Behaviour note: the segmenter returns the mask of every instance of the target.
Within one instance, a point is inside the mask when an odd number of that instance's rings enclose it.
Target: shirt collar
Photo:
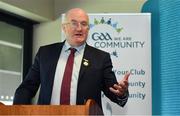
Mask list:
[[[86,43],[85,43],[81,45],[82,46],[72,47],[66,40],[64,45],[65,47],[65,52],[66,52],[70,49],[68,48],[72,48],[71,47],[76,49],[78,53],[79,52],[80,53],[85,47]]]

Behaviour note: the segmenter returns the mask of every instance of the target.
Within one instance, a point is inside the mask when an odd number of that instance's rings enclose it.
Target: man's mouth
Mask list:
[[[77,37],[82,37],[84,35],[80,33],[78,33],[74,35]]]

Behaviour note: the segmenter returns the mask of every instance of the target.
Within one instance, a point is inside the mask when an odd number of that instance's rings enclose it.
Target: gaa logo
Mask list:
[[[92,34],[92,39],[95,41],[99,41],[97,40],[103,41],[103,40],[107,41],[112,40],[112,39],[109,33],[105,32],[107,33],[100,33],[96,32]]]

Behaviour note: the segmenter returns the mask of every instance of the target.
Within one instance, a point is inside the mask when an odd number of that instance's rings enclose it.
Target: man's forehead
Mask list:
[[[70,10],[66,13],[69,14],[85,14],[87,13],[83,10],[79,8],[75,8]]]
[[[73,13],[74,12],[70,13],[66,16],[69,18],[74,17],[74,18],[79,17],[86,17],[84,18],[88,17],[87,14],[83,13],[77,13],[79,12]]]
[[[87,13],[83,10],[79,8],[77,8],[69,10],[66,14],[66,18],[68,22],[69,21],[75,20],[79,22],[85,21],[86,22],[90,21],[89,20]]]
[[[69,15],[68,17],[67,15],[67,20],[70,21],[78,21],[83,22],[81,21],[88,22],[88,17],[86,15],[82,16],[76,15]]]

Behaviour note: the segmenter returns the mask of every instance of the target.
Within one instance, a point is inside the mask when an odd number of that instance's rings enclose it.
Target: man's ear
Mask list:
[[[64,24],[61,24],[62,29],[65,34],[66,30],[66,29]]]
[[[65,24],[60,25],[62,26],[63,33],[66,35],[67,35],[67,31],[66,26]]]

